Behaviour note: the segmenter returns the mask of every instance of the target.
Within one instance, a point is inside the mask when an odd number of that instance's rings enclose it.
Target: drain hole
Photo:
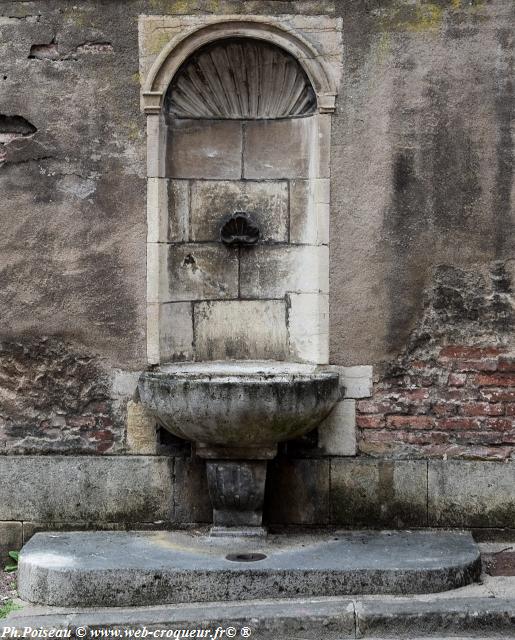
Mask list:
[[[262,560],[266,559],[267,555],[260,553],[238,553],[234,554],[228,554],[226,557],[227,560],[235,562],[253,562]]]

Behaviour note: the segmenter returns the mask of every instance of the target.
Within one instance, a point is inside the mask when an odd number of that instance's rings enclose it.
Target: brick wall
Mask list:
[[[495,346],[468,346],[456,344],[441,347],[422,357],[413,356],[391,370],[375,384],[372,399],[357,402],[357,425],[359,429],[359,448],[362,453],[373,455],[390,455],[394,457],[440,457],[497,460],[504,460],[514,457],[515,447],[515,355],[506,348]]]

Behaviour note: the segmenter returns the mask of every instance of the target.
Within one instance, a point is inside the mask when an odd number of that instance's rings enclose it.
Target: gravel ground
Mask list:
[[[6,601],[11,599],[16,596],[16,573],[7,573],[1,570],[0,571],[0,606]]]

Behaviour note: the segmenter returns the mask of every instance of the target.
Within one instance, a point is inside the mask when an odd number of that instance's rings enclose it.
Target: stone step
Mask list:
[[[196,637],[214,638],[249,637],[258,640],[340,640],[346,638],[393,638],[414,640],[419,637],[430,638],[464,637],[488,639],[513,637],[515,628],[515,598],[461,597],[453,596],[446,599],[443,594],[426,599],[385,596],[354,599],[334,598],[287,599],[217,603],[200,603],[159,607],[121,608],[98,608],[78,611],[74,610],[30,607],[12,614],[0,624],[0,638],[13,637],[25,630],[69,630],[71,638],[120,637],[174,637],[173,633],[183,630],[190,632],[194,630],[210,630],[211,634],[203,636],[197,633]],[[139,630],[141,635],[130,634]]]
[[[19,563],[18,586],[20,596],[29,602],[68,607],[101,606],[138,606],[154,604],[244,600],[248,599],[373,594],[402,594],[433,593],[467,585],[479,577],[481,562],[478,548],[469,533],[437,531],[401,531],[334,532],[330,534],[276,535],[251,539],[214,538],[189,532],[118,532],[99,532],[40,533],[35,535],[23,549]]]

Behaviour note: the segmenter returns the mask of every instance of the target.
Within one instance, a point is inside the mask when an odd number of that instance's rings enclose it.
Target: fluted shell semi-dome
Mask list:
[[[306,73],[297,60],[283,49],[263,41],[250,39],[231,39],[219,41],[201,48],[186,60],[176,74],[167,92],[166,108],[170,116],[177,118],[236,119],[267,119],[301,117],[312,114],[316,108],[316,96]]]

